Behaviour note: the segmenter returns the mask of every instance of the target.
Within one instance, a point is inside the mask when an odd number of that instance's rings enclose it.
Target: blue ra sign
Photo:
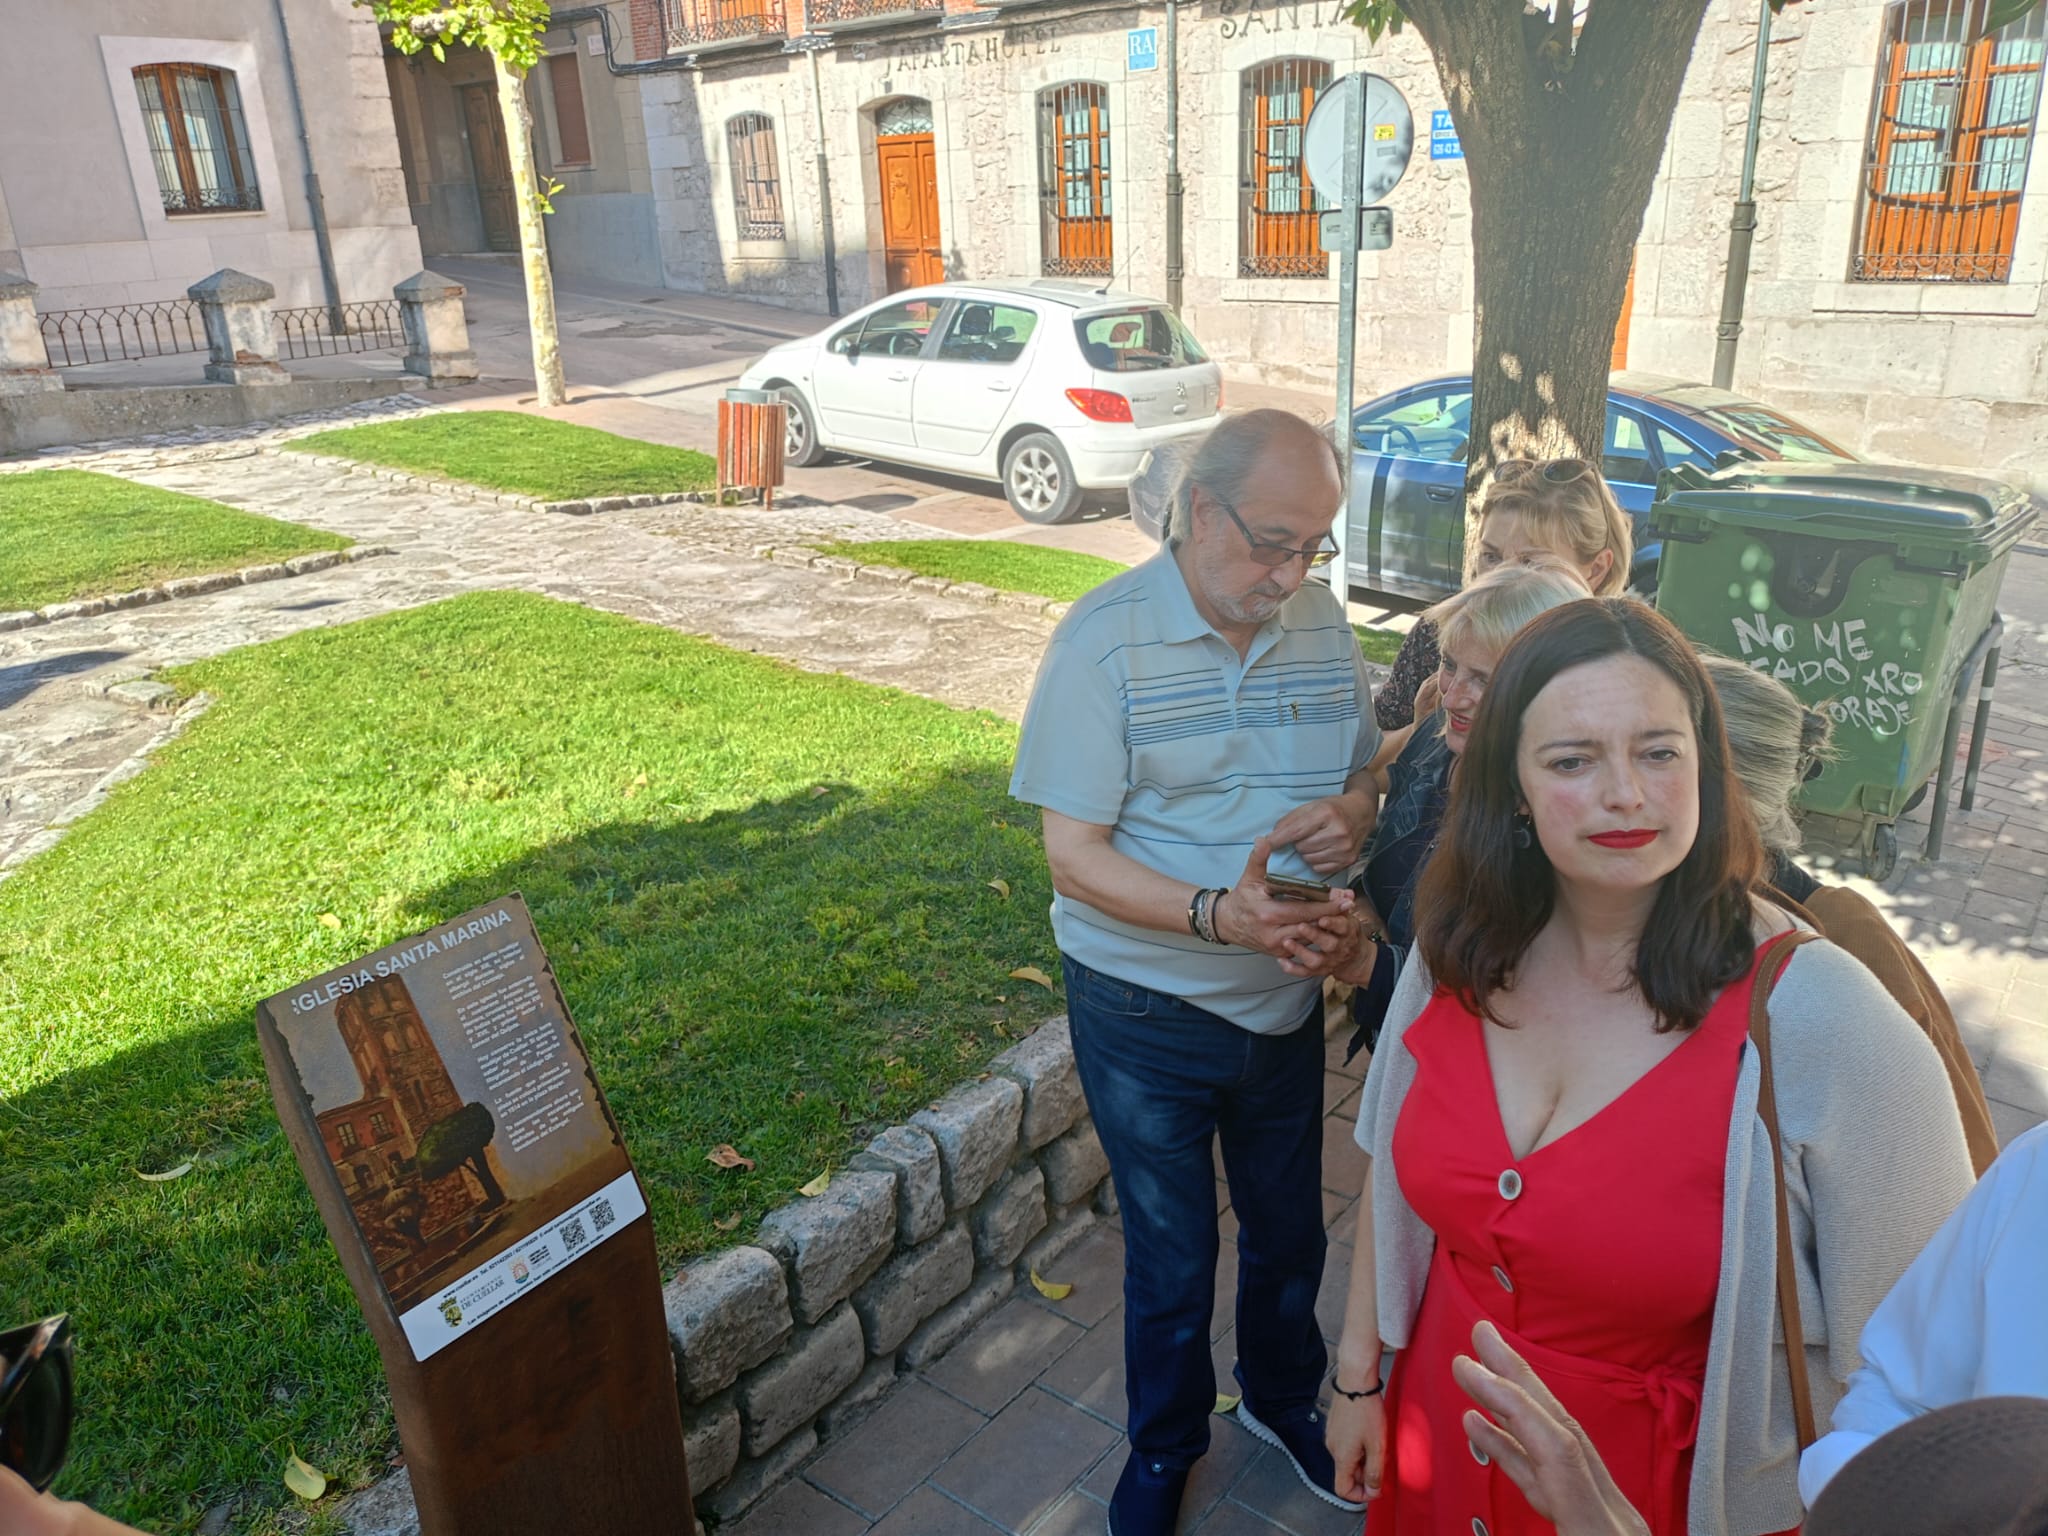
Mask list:
[[[1158,62],[1158,36],[1156,28],[1148,27],[1130,30],[1127,34],[1127,71],[1132,72],[1144,72],[1156,69]]]
[[[1430,142],[1430,155],[1432,160],[1455,159],[1463,160],[1464,156],[1461,143],[1449,111],[1445,109],[1437,109],[1432,111]]]

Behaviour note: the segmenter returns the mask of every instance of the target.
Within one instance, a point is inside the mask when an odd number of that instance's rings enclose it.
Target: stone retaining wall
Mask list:
[[[666,1309],[677,1359],[692,1485],[701,1514],[729,1521],[759,1500],[818,1447],[865,1416],[903,1373],[925,1367],[968,1333],[1037,1268],[1042,1272],[1115,1205],[1106,1158],[1086,1110],[1063,1016],[995,1059],[988,1072],[875,1138],[818,1197],[800,1199],[767,1215],[755,1241],[686,1265],[664,1289]]]

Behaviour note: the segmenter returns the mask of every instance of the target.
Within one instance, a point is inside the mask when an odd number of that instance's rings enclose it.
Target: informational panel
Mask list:
[[[261,1002],[256,1019],[278,1111],[383,1357],[426,1535],[691,1529],[680,1422],[646,1200],[522,900],[512,894]],[[532,1506],[544,1477],[581,1491],[570,1505]],[[611,1440],[624,1424],[646,1460],[618,1460]]]
[[[1155,70],[1158,64],[1158,32],[1155,27],[1128,30],[1127,35],[1127,72],[1143,72]]]

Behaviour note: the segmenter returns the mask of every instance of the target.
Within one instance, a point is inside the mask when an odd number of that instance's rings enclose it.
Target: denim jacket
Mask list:
[[[1422,851],[1406,850],[1413,861],[1401,882],[1400,894],[1391,909],[1379,913],[1397,950],[1403,957],[1413,938],[1413,900],[1419,872],[1435,842],[1436,825],[1440,823],[1447,800],[1449,774],[1454,758],[1443,737],[1443,716],[1439,710],[1424,718],[1389,770],[1390,784],[1363,858],[1368,871],[1376,858],[1400,848],[1421,833],[1427,838]],[[1372,881],[1362,875],[1363,888],[1369,891]]]

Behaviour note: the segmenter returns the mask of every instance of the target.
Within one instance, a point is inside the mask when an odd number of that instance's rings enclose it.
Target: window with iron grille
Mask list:
[[[1303,157],[1305,127],[1316,100],[1331,82],[1331,65],[1321,60],[1292,58],[1269,61],[1245,70],[1242,76],[1240,190],[1240,276],[1319,277],[1327,275],[1327,259],[1318,242],[1318,213],[1330,206],[1313,188]]]
[[[262,208],[238,86],[232,71],[202,65],[174,63],[139,66],[132,71],[142,110],[152,161],[166,214],[179,215],[222,211],[254,211]]]
[[[2048,17],[2040,7],[1984,36],[1985,0],[1902,0],[1888,9],[1869,138],[1853,277],[1861,280],[2008,281],[2048,48]]]
[[[740,239],[757,240],[780,240],[784,235],[773,119],[761,113],[743,113],[728,120],[726,129]]]
[[[1040,190],[1043,272],[1056,276],[1110,276],[1113,272],[1113,245],[1109,113],[1106,86],[1078,81],[1049,88],[1039,94]]]

